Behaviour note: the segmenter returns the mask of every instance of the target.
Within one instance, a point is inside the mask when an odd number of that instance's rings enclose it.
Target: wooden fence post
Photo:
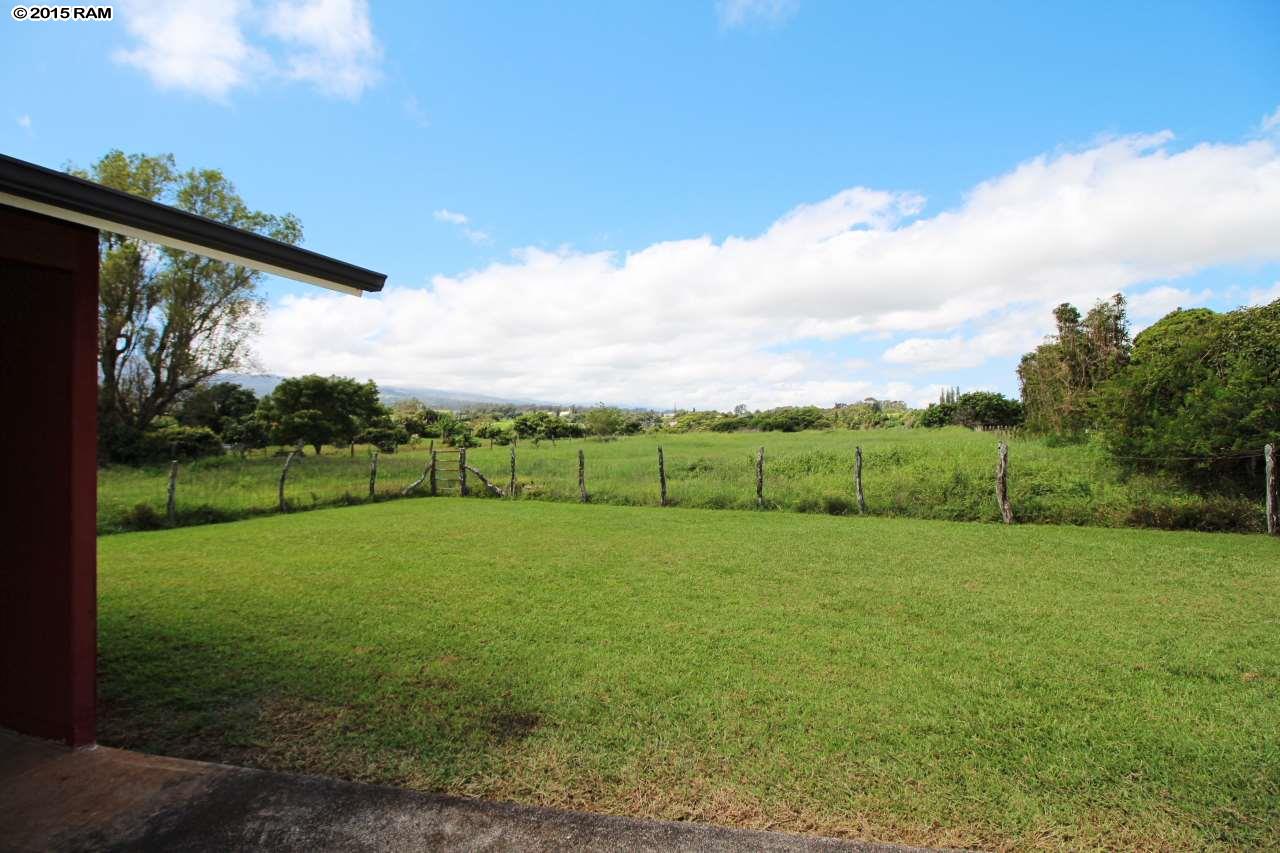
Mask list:
[[[860,445],[855,448],[855,458],[854,475],[858,508],[860,514],[866,514],[866,504],[862,482],[862,476],[863,458]]]
[[[466,460],[466,450],[465,445],[459,450],[458,458],[459,474],[459,487],[460,495],[464,497],[468,495]]]
[[[667,494],[667,481],[665,471],[664,456],[662,447],[658,446],[657,450],[658,462],[658,469],[660,484],[660,505],[665,507],[668,503]]]
[[[429,483],[429,491],[431,496],[437,496],[437,453],[433,448],[430,452],[430,460],[429,474],[430,478]]]
[[[285,485],[288,472],[298,451],[294,450],[289,453],[280,475],[278,490],[278,507],[280,512],[287,512],[287,506],[285,496]]]
[[[580,494],[580,503],[586,503],[590,500],[585,484],[585,460],[584,451],[580,449],[578,452],[578,482]]]
[[[171,463],[168,480],[166,513],[169,527],[176,526],[176,490],[178,470],[178,460],[174,459]]]
[[[756,486],[757,508],[764,509],[763,487],[764,489],[764,470],[765,450],[763,446],[759,448],[756,464]]]
[[[1267,533],[1273,535],[1280,536],[1280,489],[1277,484],[1280,479],[1280,472],[1277,465],[1277,450],[1275,444],[1269,443],[1264,447],[1265,473],[1266,513]]]
[[[510,448],[510,472],[509,497],[514,499],[516,491],[516,443],[513,441]]]
[[[376,496],[376,485],[378,461],[379,452],[375,449],[372,454],[371,460],[369,480],[369,498],[372,499]]]
[[[996,495],[1000,507],[1003,523],[1012,524],[1014,519],[1007,491],[1008,459],[1008,445],[1004,442],[998,442],[998,462],[996,472]]]

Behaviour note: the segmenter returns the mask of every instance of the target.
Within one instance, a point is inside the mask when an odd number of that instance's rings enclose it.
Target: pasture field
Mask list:
[[[520,444],[516,452],[521,499],[578,501],[577,450],[585,450],[587,487],[594,502],[618,505],[659,505],[656,447],[664,447],[671,503],[681,507],[743,509],[755,507],[754,465],[757,447],[766,447],[765,497],[771,509],[834,514],[856,514],[852,474],[854,446],[864,448],[864,483],[869,515],[997,522],[1000,516],[994,499],[995,435],[958,428],[812,432],[648,434],[611,441],[579,440]],[[1010,441],[1010,495],[1018,521],[1120,527],[1128,526],[1249,532],[1262,529],[1261,476],[1253,495],[1196,494],[1171,478],[1143,475],[1124,477],[1099,449],[1085,445],[1054,446],[1038,438],[1017,438]],[[198,461],[181,468],[178,489],[179,522],[186,524],[238,518],[275,511],[281,458],[263,452],[243,461],[233,456]],[[297,508],[366,502],[369,471],[368,448],[360,447],[353,459],[345,450],[326,449],[324,456],[305,455],[291,470],[287,486],[288,501]],[[157,526],[164,514],[167,467],[102,469],[99,480],[99,531],[103,533]],[[428,454],[407,448],[379,459],[379,497],[391,498],[420,476]],[[470,448],[468,461],[504,488],[509,478],[509,447]],[[485,495],[473,478],[476,496]]]
[[[596,811],[919,843],[1006,849],[1277,849],[1280,831],[1280,540],[1161,531],[960,524],[917,520],[441,498],[403,501],[99,539],[101,742],[145,751]]]

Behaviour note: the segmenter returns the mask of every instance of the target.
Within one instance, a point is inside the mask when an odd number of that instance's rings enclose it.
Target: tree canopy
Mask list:
[[[1205,308],[1173,311],[1136,337],[1128,367],[1101,386],[1095,411],[1105,442],[1116,456],[1138,465],[1157,465],[1190,473],[1212,469],[1239,471],[1242,467],[1236,456],[1256,453],[1264,443],[1280,441],[1280,299],[1269,304],[1220,313]]]
[[[371,381],[361,383],[347,377],[308,375],[283,380],[261,404],[260,413],[270,423],[277,441],[286,444],[310,444],[319,455],[324,444],[349,444],[363,431],[389,417],[379,400],[377,385]]]
[[[256,291],[262,274],[246,268],[104,231],[100,238],[99,346],[101,451],[105,457],[128,456],[155,418],[167,413],[180,397],[220,373],[244,367],[262,306]],[[213,168],[179,171],[172,155],[125,154],[114,149],[87,169],[71,169],[73,174],[154,201],[159,201],[208,218],[292,244],[302,241],[300,222],[291,214],[273,215],[249,208],[223,173]]]

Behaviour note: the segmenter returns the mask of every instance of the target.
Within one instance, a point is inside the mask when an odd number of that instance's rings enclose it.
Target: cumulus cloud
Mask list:
[[[777,24],[793,16],[798,9],[798,0],[717,0],[715,5],[717,17],[722,27],[729,28],[736,28],[755,23]]]
[[[373,32],[367,0],[277,0],[255,3],[244,0],[165,0],[161,2],[125,2],[121,17],[135,44],[114,54],[116,61],[142,70],[160,88],[185,91],[222,101],[234,90],[267,80],[293,80],[308,83],[326,94],[354,99],[379,79],[378,63],[381,52]]]
[[[943,376],[904,382],[920,369],[949,370],[1023,352],[1049,330],[1051,305],[1069,299],[1077,304],[1159,283],[1175,288],[1178,279],[1216,265],[1280,261],[1280,150],[1272,139],[1172,149],[1170,133],[1105,139],[1083,150],[1039,156],[979,185],[956,208],[925,216],[925,200],[917,193],[856,187],[789,211],[761,234],[714,240],[708,236],[660,242],[626,254],[521,248],[507,260],[457,275],[437,275],[424,287],[390,285],[386,293],[359,302],[326,294],[290,299],[270,310],[258,349],[264,363],[279,373],[341,372],[395,384],[463,387],[521,397],[712,406],[826,403],[872,395],[921,400],[933,396]],[[814,347],[869,346],[886,338],[884,357],[865,369],[807,351]],[[1173,298],[1161,290],[1147,299]]]
[[[19,127],[25,130],[30,130],[32,127],[32,120],[29,114],[23,114],[15,118],[16,122]]]

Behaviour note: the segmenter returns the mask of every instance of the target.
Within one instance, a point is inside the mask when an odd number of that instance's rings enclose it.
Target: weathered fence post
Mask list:
[[[666,507],[668,502],[667,495],[667,481],[665,471],[664,456],[662,447],[658,446],[657,450],[659,479],[660,483],[660,505]]]
[[[1002,517],[1004,524],[1012,524],[1014,519],[1007,491],[1008,457],[1008,445],[1004,442],[998,442],[998,462],[996,472],[996,494]]]
[[[590,500],[585,484],[585,458],[584,451],[580,449],[578,452],[578,482],[580,494],[580,503],[586,503]]]
[[[859,513],[866,514],[866,504],[862,482],[862,474],[863,458],[860,445],[855,448],[855,458],[854,475],[856,491],[856,496]]]
[[[467,496],[469,493],[467,484],[466,461],[466,450],[465,445],[458,450],[457,456],[459,496]]]
[[[1280,475],[1277,464],[1277,450],[1275,444],[1269,443],[1264,448],[1265,471],[1266,515],[1267,533],[1273,535],[1280,536],[1280,488],[1278,482]]]
[[[430,475],[429,486],[429,491],[431,496],[437,496],[437,451],[431,450],[430,454],[429,477]]]
[[[278,506],[280,512],[287,512],[287,506],[285,496],[285,485],[288,472],[298,451],[294,450],[288,454],[280,475],[278,490]]]
[[[374,499],[376,492],[376,485],[378,461],[379,452],[375,449],[372,454],[371,460],[369,480],[369,498]]]
[[[178,470],[178,460],[174,459],[171,463],[168,480],[166,513],[169,527],[176,526],[176,490]]]
[[[516,490],[516,443],[513,441],[510,448],[510,470],[509,497],[514,499]]]
[[[764,489],[764,469],[765,451],[764,447],[760,447],[758,453],[756,463],[756,486],[757,508],[764,509],[763,487]]]

